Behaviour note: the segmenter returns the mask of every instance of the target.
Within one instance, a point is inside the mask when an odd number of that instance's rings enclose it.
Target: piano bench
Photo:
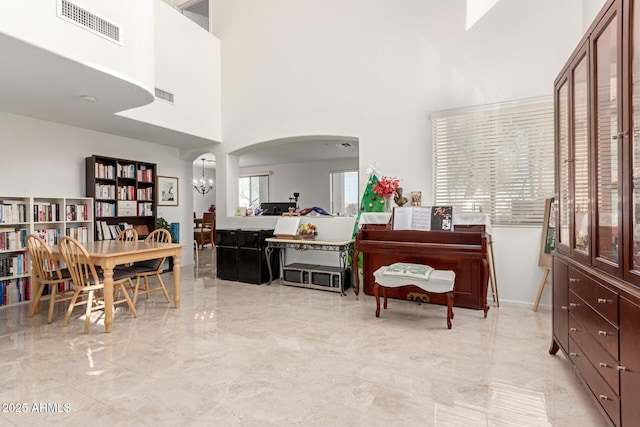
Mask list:
[[[379,317],[380,311],[380,291],[384,298],[384,309],[387,309],[387,288],[399,288],[409,286],[417,287],[427,294],[445,294],[447,302],[447,326],[449,330],[452,327],[451,320],[454,316],[453,311],[453,306],[455,282],[455,272],[448,270],[433,270],[430,274],[428,279],[417,278],[408,276],[383,275],[388,266],[382,266],[374,272],[375,283],[374,284],[374,293],[376,300],[376,317]]]

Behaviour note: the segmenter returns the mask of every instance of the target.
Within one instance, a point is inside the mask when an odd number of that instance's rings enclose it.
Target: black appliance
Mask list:
[[[218,278],[254,284],[260,284],[269,282],[269,273],[266,255],[266,238],[273,237],[273,230],[253,229],[237,229],[233,230],[217,230],[217,264]],[[279,254],[275,251],[271,258],[274,277],[279,273]]]
[[[261,215],[275,215],[279,216],[283,213],[289,212],[289,208],[296,208],[296,201],[291,201],[289,202],[265,202],[261,203],[260,208],[262,212]]]

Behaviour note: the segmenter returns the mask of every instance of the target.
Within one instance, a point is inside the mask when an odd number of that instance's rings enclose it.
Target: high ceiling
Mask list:
[[[0,33],[0,55],[3,59],[0,71],[0,111],[21,115],[170,146],[182,147],[209,146],[213,141],[173,130],[116,115],[120,111],[148,104],[154,101],[154,95],[133,84],[77,62],[73,61]]]

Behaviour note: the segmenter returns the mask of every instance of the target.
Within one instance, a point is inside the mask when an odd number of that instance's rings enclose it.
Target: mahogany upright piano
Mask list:
[[[364,227],[356,235],[355,261],[361,252],[363,260],[363,289],[366,294],[373,295],[374,281],[374,273],[379,267],[397,262],[418,263],[427,265],[439,270],[452,270],[456,273],[455,283],[454,306],[483,310],[485,318],[489,309],[487,302],[487,292],[489,276],[489,269],[486,234],[484,226],[456,227],[456,231],[430,231],[394,230]],[[402,299],[418,300],[446,305],[446,298],[435,295],[430,298],[416,287],[388,289],[388,297]],[[357,273],[355,293],[359,294],[359,277]]]

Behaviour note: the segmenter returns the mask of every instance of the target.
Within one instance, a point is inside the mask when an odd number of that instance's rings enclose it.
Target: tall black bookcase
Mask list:
[[[97,228],[101,222],[105,222],[109,225],[124,223],[128,223],[138,230],[139,237],[143,238],[156,228],[157,210],[157,169],[156,164],[152,163],[94,155],[86,158],[86,196],[95,198],[94,213]],[[100,237],[100,233],[96,233],[96,241]]]

